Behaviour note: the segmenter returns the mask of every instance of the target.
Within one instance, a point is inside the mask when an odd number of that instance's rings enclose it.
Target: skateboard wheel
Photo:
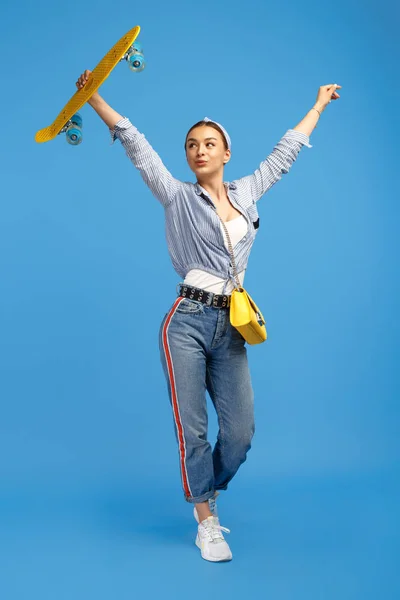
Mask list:
[[[73,115],[73,116],[70,120],[72,124],[76,125],[78,128],[82,128],[82,125],[83,121],[81,115],[78,113],[77,113]]]
[[[72,145],[79,145],[82,141],[83,135],[82,137],[82,132],[80,128],[75,126],[76,125],[72,125],[67,129],[66,134],[66,138],[68,143]]]
[[[135,53],[130,54],[129,58],[128,56],[128,61],[130,69],[134,72],[138,72],[142,71],[145,67],[145,62],[143,54],[135,52]]]
[[[138,42],[135,41],[132,45],[131,47],[132,51],[137,51],[135,52],[139,53],[143,54],[143,50],[142,45]]]

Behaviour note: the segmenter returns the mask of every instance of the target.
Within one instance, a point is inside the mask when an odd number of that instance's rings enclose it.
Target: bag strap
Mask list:
[[[218,216],[224,229],[227,239],[228,243],[228,247],[232,262],[233,270],[237,288],[241,289],[242,286],[241,286],[237,271],[235,259],[232,245],[228,230],[224,222],[221,218],[217,213]]]

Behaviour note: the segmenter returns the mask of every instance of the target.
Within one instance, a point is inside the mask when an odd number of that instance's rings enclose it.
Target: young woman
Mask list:
[[[257,233],[259,221],[256,203],[290,168],[304,144],[310,148],[309,138],[322,113],[331,101],[339,98],[337,91],[342,86],[332,84],[320,86],[314,106],[294,129],[290,128],[254,173],[230,183],[224,182],[224,167],[231,158],[231,140],[225,129],[207,117],[190,128],[185,140],[186,159],[196,178],[196,183],[182,183],[172,176],[145,138],[130,122],[115,111],[96,92],[89,103],[110,129],[113,140],[119,139],[131,160],[156,198],[160,201],[165,211],[167,245],[174,268],[183,280],[177,298],[162,321],[159,338],[161,359],[166,378],[175,425],[183,490],[186,501],[194,505],[194,515],[198,523],[196,542],[203,558],[213,562],[231,560],[232,554],[222,532],[228,530],[220,526],[216,506],[216,498],[220,490],[225,490],[247,456],[254,432],[253,394],[244,339],[230,324],[229,315],[230,294],[234,288],[234,274],[225,227],[233,246],[237,271],[242,284],[252,245]],[[210,395],[218,417],[219,433],[213,450],[207,439],[206,389]],[[75,82],[78,89],[86,84],[91,72],[87,69]]]

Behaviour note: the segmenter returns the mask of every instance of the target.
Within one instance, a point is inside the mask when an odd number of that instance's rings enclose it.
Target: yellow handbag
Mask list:
[[[237,287],[232,291],[230,306],[230,322],[240,333],[248,344],[253,345],[261,343],[267,339],[266,322],[261,312],[251,297],[241,285],[237,273],[233,249],[228,231],[224,222],[220,219],[226,234],[234,272]]]
[[[236,288],[232,293],[231,297],[230,312],[230,322],[241,334],[249,345],[254,345],[264,342],[267,338],[267,332],[264,318],[258,307],[244,288]]]

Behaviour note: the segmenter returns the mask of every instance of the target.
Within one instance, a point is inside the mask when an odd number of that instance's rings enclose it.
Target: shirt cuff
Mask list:
[[[122,117],[116,124],[112,130],[110,127],[109,131],[111,136],[111,143],[112,145],[119,136],[119,134],[131,128],[136,129],[131,123],[129,119],[130,118]]]
[[[285,135],[285,137],[296,140],[309,148],[310,148],[314,147],[309,143],[309,136],[299,131],[291,129],[289,129]]]

